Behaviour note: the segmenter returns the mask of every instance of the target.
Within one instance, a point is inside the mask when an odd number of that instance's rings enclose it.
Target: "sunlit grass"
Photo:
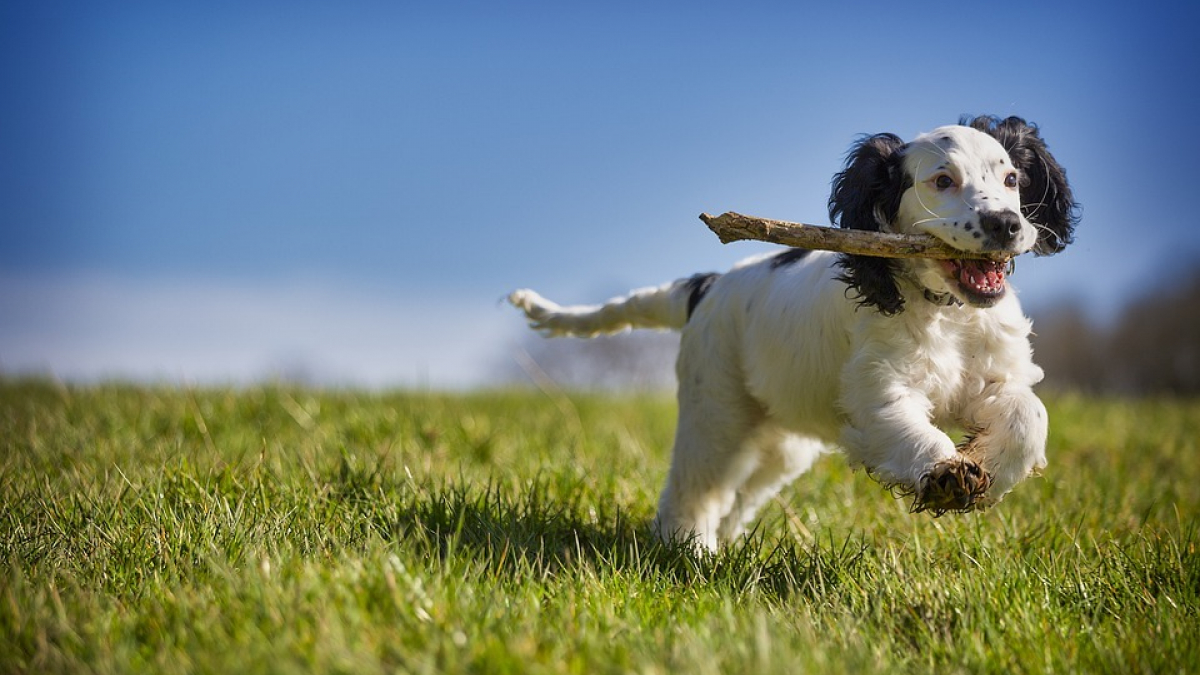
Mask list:
[[[1200,403],[1173,401],[1124,402],[1065,397],[1049,400],[1053,425],[1047,475],[1023,484],[994,511],[963,517],[914,516],[867,477],[829,456],[764,512],[761,526],[743,543],[711,558],[662,547],[647,535],[673,432],[673,402],[667,397],[574,397],[554,400],[533,392],[456,395],[317,392],[299,389],[201,390],[125,387],[68,388],[11,380],[0,385],[0,665],[3,672],[482,672],[495,673],[714,672],[1193,672],[1200,668],[1200,486]]]

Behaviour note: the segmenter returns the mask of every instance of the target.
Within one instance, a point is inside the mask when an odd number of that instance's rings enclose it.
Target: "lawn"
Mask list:
[[[991,511],[965,516],[914,515],[867,476],[829,455],[764,511],[761,525],[747,540],[715,556],[700,556],[656,544],[647,529],[667,465],[675,405],[668,396],[548,396],[531,391],[451,395],[308,390],[299,388],[195,389],[119,386],[63,386],[41,381],[5,380],[0,392],[0,672],[55,673],[385,673],[806,673],[1187,673],[1200,671],[1200,401],[1051,398],[1050,467]]]

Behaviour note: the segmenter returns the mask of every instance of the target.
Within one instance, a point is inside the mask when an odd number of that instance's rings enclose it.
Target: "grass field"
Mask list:
[[[716,556],[701,557],[657,545],[646,531],[667,465],[674,406],[669,397],[548,397],[534,392],[452,395],[310,391],[301,389],[195,390],[111,386],[75,387],[9,380],[0,385],[0,672],[87,672],[740,673],[1195,673],[1200,666],[1200,403],[1163,400],[1132,403],[1061,397],[1048,400],[1053,425],[1046,476],[1026,482],[991,512],[937,519],[915,514],[837,456],[828,457],[765,510],[761,526],[747,541]]]

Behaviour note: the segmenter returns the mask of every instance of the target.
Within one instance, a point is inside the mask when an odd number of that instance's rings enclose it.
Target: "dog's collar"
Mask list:
[[[925,299],[934,305],[943,306],[961,306],[962,302],[960,301],[950,293],[935,293],[928,289],[924,289],[924,295]]]

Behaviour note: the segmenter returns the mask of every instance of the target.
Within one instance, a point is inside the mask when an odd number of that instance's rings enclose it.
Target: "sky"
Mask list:
[[[1177,3],[1022,2],[944,5],[846,2],[626,3],[506,2],[46,2],[0,5],[0,373],[46,375],[73,381],[127,379],[189,384],[244,383],[283,374],[351,386],[459,389],[489,384],[526,334],[523,320],[500,300],[512,289],[528,286],[562,302],[595,302],[632,288],[726,267],[768,244],[720,244],[696,216],[728,210],[825,225],[829,181],[860,134],[889,131],[907,138],[970,114],[1018,115],[1036,123],[1070,179],[1083,213],[1075,244],[1057,257],[1020,259],[1013,281],[1026,307],[1036,312],[1075,302],[1100,320],[1200,264],[1200,229],[1190,203],[1200,140],[1191,118],[1200,107],[1200,47],[1191,32],[1197,12]]]

